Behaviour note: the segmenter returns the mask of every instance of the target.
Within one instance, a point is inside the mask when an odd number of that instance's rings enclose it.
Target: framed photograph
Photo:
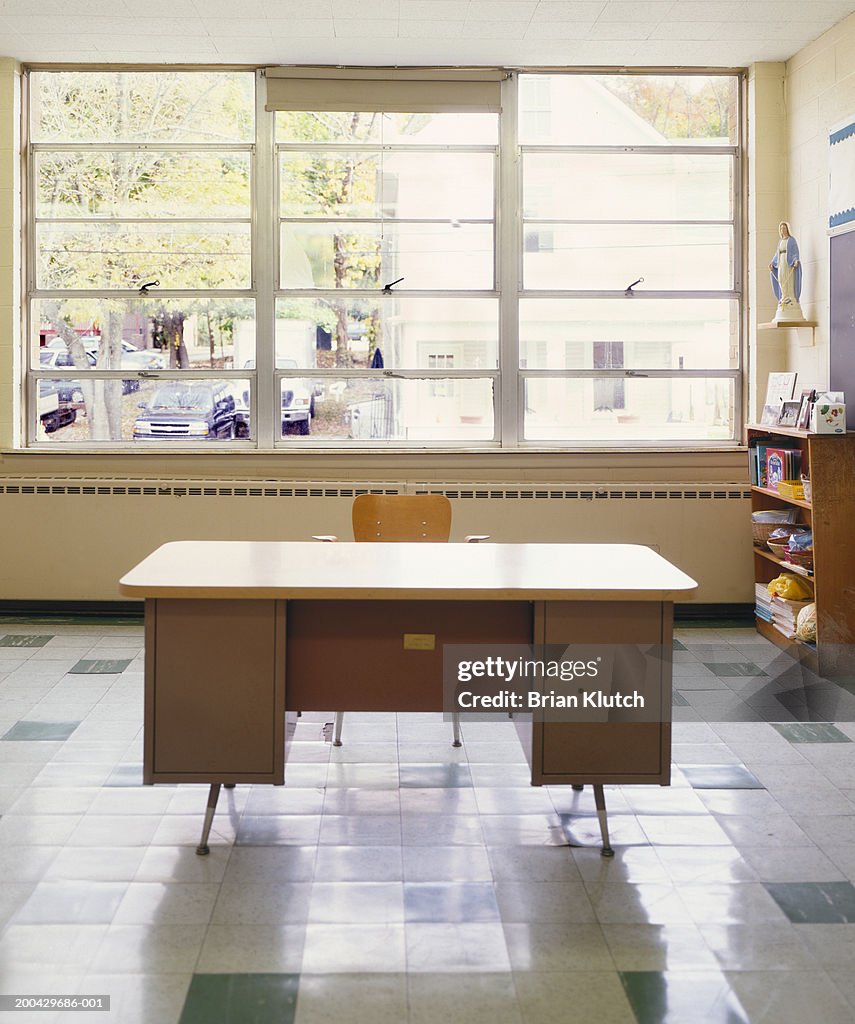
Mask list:
[[[802,393],[799,412],[796,423],[797,428],[807,430],[809,429],[811,410],[815,395],[813,390]]]
[[[802,403],[797,400],[795,401],[784,401],[781,406],[780,412],[777,423],[780,426],[795,427],[797,423]]]
[[[776,404],[772,405],[765,405],[761,415],[760,424],[766,426],[776,426],[779,422],[779,416],[781,409],[781,404]]]
[[[795,391],[797,376],[796,372],[773,372],[768,374],[767,391],[764,406],[776,405],[780,402],[793,400]]]

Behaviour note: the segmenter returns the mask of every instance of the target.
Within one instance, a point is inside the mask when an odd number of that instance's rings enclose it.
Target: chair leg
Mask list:
[[[452,713],[453,738],[453,742],[452,746],[455,748],[460,748],[462,744],[460,736],[460,718],[459,713]]]
[[[210,787],[209,793],[200,842],[196,850],[197,855],[202,856],[209,854],[208,840],[216,808],[221,786],[219,783],[213,783]]]
[[[610,844],[606,808],[603,788],[603,784],[594,784],[593,789],[603,844],[601,852],[601,856],[609,858],[614,856],[614,851]]]
[[[342,746],[341,736],[344,713],[342,712],[336,712],[334,722],[334,731],[333,746],[338,747]]]
[[[584,785],[580,784],[572,784],[572,790],[578,792],[582,792],[584,789]]]

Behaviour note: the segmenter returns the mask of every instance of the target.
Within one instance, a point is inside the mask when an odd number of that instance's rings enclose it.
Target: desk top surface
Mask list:
[[[697,588],[696,582],[648,547],[622,544],[525,544],[341,543],[241,541],[177,541],[161,546],[120,579],[121,592],[129,596],[153,598],[234,598],[502,600],[634,600],[667,601]]]

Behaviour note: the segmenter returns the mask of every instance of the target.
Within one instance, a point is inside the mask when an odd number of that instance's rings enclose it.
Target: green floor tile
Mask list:
[[[801,924],[855,924],[855,886],[848,882],[834,882],[764,883],[767,890],[792,923]]]
[[[84,659],[79,661],[69,670],[70,674],[120,674],[128,667],[132,659],[123,659],[119,660],[105,659],[98,659],[92,660]]]
[[[687,650],[686,646],[679,640],[675,639],[673,641],[673,650],[683,651]]]
[[[52,635],[10,635],[0,638],[0,647],[40,648],[46,645],[53,637]]]
[[[672,706],[688,706],[689,702],[682,693],[675,689],[672,693]]]
[[[620,972],[621,980],[638,1024],[747,1024],[749,1020],[723,974],[716,971],[700,972],[682,971],[678,973],[654,971]]]
[[[827,723],[811,723],[783,724],[777,723],[772,726],[786,739],[791,743],[849,743],[853,740],[835,726]]]
[[[15,723],[0,739],[6,741],[65,741],[77,728],[80,722],[49,722],[21,720]]]
[[[765,788],[755,776],[743,765],[697,765],[683,767],[682,771],[694,789],[761,789]]]
[[[180,1019],[179,1024],[292,1024],[295,1014],[299,976],[294,974],[196,974],[192,979]]]
[[[702,663],[715,675],[722,678],[766,676],[768,674],[754,663],[747,662],[731,663]]]

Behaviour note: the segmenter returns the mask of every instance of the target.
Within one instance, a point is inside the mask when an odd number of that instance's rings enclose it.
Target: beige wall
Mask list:
[[[498,452],[476,456],[418,454],[382,455],[290,453],[229,455],[142,454],[130,456],[15,452],[13,448],[18,430],[20,268],[19,69],[15,62],[0,58],[0,484],[12,478],[35,485],[67,477],[79,482],[160,480],[389,481],[407,488],[418,482],[492,482],[512,486],[544,481],[563,486],[631,483],[657,485],[744,483],[747,476],[744,452],[720,452],[527,454]],[[0,600],[100,600],[119,597],[116,580],[133,562],[166,540],[193,537],[248,537],[296,539],[318,532],[348,533],[349,499],[321,498],[310,502],[297,498],[260,499],[231,497],[130,499],[113,495],[69,497],[35,491],[32,495],[0,494]],[[696,599],[705,602],[749,601],[752,596],[750,545],[745,500],[702,502],[679,500],[589,502],[546,498],[535,502],[522,500],[460,501],[455,504],[455,532],[490,532],[496,540],[628,541],[653,545],[702,582]],[[774,73],[759,78],[761,96],[776,93]],[[758,232],[758,261],[766,262],[766,239]]]
[[[805,317],[817,320],[816,343],[811,345],[810,331],[788,331],[788,367],[799,372],[799,386],[828,387],[828,143],[828,129],[848,116],[855,115],[855,18],[853,14],[792,57],[786,64],[785,94],[787,114],[787,135],[788,175],[786,212],[799,245],[804,267],[802,305]]]

